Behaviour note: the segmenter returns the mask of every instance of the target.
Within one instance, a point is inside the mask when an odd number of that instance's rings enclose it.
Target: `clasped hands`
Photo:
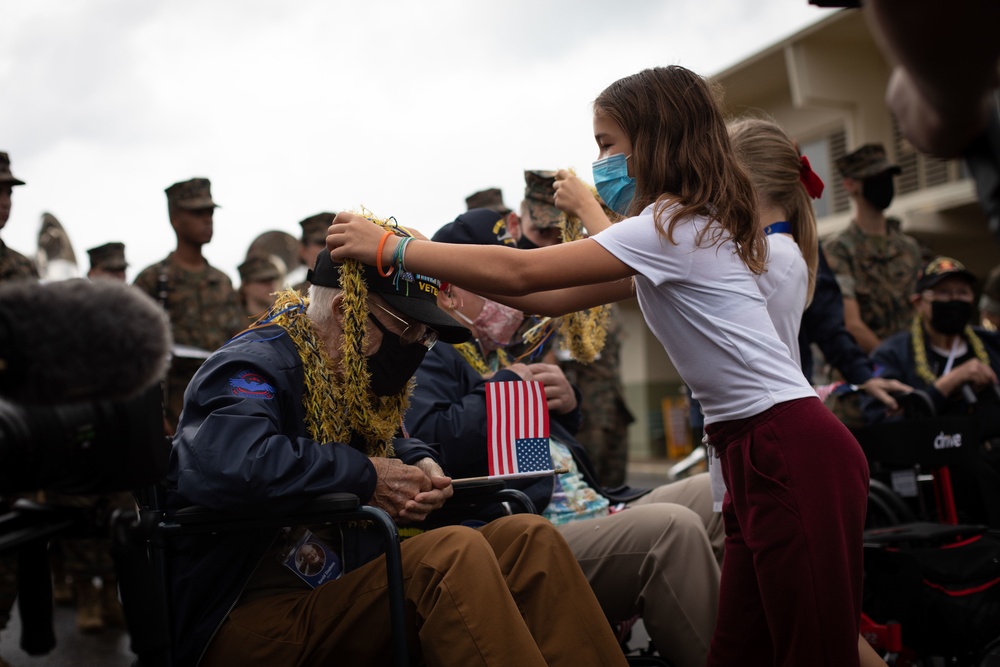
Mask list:
[[[375,469],[377,478],[376,487],[369,503],[387,512],[393,520],[399,523],[410,523],[421,522],[433,511],[440,508],[453,494],[452,479],[446,476],[440,466],[432,458],[424,458],[409,466],[398,459],[378,457],[368,457]]]

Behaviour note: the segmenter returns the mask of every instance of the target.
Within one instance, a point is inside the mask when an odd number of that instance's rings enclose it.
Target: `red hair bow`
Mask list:
[[[822,180],[812,169],[808,159],[804,154],[800,158],[800,179],[811,198],[816,199],[821,197],[825,186]]]

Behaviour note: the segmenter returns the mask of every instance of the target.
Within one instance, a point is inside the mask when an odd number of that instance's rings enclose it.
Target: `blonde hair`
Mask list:
[[[813,205],[800,176],[802,166],[800,156],[794,143],[784,130],[773,121],[761,118],[742,118],[731,122],[728,129],[733,149],[749,175],[761,204],[783,209],[792,228],[792,235],[800,249],[808,269],[807,305],[811,301],[814,292],[818,262],[818,236]]]
[[[673,244],[672,230],[679,220],[695,214],[718,222],[722,228],[707,225],[697,238],[698,245],[714,245],[730,238],[737,246],[737,253],[750,270],[758,274],[765,270],[766,242],[757,222],[757,199],[751,182],[733,153],[718,102],[718,90],[697,74],[678,65],[648,69],[617,81],[603,91],[594,102],[594,111],[617,122],[631,142],[636,191],[627,214],[635,216],[655,201],[654,214],[659,232]],[[661,219],[661,213],[676,202],[677,207],[667,220]]]

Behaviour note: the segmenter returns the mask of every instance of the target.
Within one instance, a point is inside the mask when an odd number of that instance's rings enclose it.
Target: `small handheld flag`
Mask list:
[[[549,415],[543,386],[540,382],[511,381],[486,384],[488,467],[490,478],[530,477],[554,474],[549,448]]]

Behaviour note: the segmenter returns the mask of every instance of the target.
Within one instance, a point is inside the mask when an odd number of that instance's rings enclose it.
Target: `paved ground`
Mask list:
[[[74,609],[57,607],[55,611],[55,632],[58,646],[46,656],[29,656],[20,649],[19,643],[21,627],[16,612],[7,628],[0,633],[0,656],[14,667],[129,667],[135,659],[129,649],[129,636],[122,630],[108,630],[96,635],[85,635],[78,632],[75,626],[75,613]],[[655,486],[666,482],[666,461],[634,462],[629,467],[628,482],[635,486]],[[644,646],[649,638],[640,622],[634,627],[631,647]]]

